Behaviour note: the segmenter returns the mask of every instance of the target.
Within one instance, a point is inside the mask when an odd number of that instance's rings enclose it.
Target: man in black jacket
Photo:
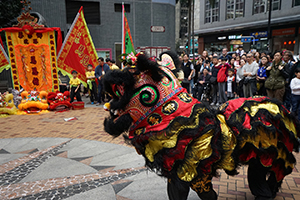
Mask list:
[[[182,82],[182,86],[187,89],[187,92],[190,93],[191,91],[191,86],[193,89],[193,83],[194,85],[193,78],[194,72],[194,68],[193,64],[189,61],[189,57],[186,53],[183,57],[182,67],[181,65],[181,67],[184,73],[184,80]]]
[[[209,73],[207,68],[204,68],[203,70],[203,74],[200,75],[197,81],[198,85],[197,83],[198,91],[198,100],[201,100],[202,93],[204,92],[204,89],[208,89],[209,86],[210,88],[210,81],[211,75],[207,74]]]

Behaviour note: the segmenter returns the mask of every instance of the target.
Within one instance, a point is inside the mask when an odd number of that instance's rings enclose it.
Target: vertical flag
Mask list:
[[[86,86],[86,76],[85,74],[87,65],[90,64],[94,67],[98,66],[97,58],[97,54],[85,20],[82,7],[81,7],[65,39],[62,47],[58,55],[57,62],[60,71],[65,75],[72,77],[71,72],[75,69],[78,73],[78,77],[82,84]]]
[[[122,3],[122,7],[123,23],[123,28],[122,33],[123,31],[122,46],[122,54],[130,54],[132,51],[135,55],[135,52],[134,47],[130,30],[128,23],[128,21],[126,15],[124,3]]]
[[[9,64],[9,60],[8,56],[5,51],[0,42],[0,74],[4,69],[8,70],[10,66]]]

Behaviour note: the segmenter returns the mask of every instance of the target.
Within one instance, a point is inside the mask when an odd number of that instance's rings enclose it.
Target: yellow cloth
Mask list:
[[[72,86],[76,86],[76,88],[79,84],[80,86],[80,81],[77,77],[76,79],[72,78],[71,77],[69,84]]]
[[[91,77],[95,77],[95,71],[88,71],[87,70],[86,75],[87,78],[93,76]],[[95,78],[91,79],[88,80],[95,81]]]
[[[110,66],[110,70],[113,70],[120,69],[117,65],[113,64],[114,65]]]

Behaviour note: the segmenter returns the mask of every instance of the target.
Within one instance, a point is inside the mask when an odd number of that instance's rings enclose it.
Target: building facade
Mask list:
[[[46,20],[40,20],[49,27],[60,27],[62,32],[63,37],[65,37],[81,6],[83,6],[84,13],[87,24],[98,55],[100,57],[115,59],[120,67],[119,55],[121,54],[122,38],[122,0],[35,0],[31,0],[32,13],[36,17],[44,18]],[[168,50],[175,50],[175,0],[123,0],[125,7],[126,13],[132,36],[134,45],[136,49],[143,49],[152,56],[156,56],[163,51]],[[12,87],[12,83],[11,79],[10,70],[4,70],[0,75],[0,81],[4,81],[8,88]],[[164,31],[151,31],[151,26],[157,26],[164,27]]]
[[[207,50],[211,53],[216,52],[221,52],[221,49],[225,47],[230,51],[235,51],[242,44],[245,50],[256,49],[259,51],[269,51],[282,50],[286,49],[291,50],[294,54],[298,54],[300,51],[299,41],[300,37],[300,0],[272,0],[271,17],[271,32],[268,33],[269,0],[230,0],[226,1],[216,0],[215,6],[211,6],[208,0],[195,0],[195,15],[200,15],[200,17],[195,17],[195,34],[199,36],[198,42],[199,44],[198,52],[201,53],[205,50]],[[249,35],[253,39],[248,43],[243,43],[241,39]],[[270,37],[270,41],[269,43],[268,37]]]
[[[80,7],[83,6],[85,16],[88,26],[91,35],[99,57],[110,58],[118,60],[118,55],[121,55],[122,33],[122,0],[37,0],[31,0],[31,4],[32,10],[41,14],[46,20],[48,27],[60,27],[65,37]],[[175,51],[175,0],[129,0],[124,1],[126,13],[132,36],[135,48],[142,47],[167,47]],[[151,26],[164,26],[164,32],[151,32]]]

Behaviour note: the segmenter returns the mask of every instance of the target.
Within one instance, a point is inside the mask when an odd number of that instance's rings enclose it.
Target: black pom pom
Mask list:
[[[139,71],[143,72],[148,71],[151,75],[152,79],[156,82],[160,82],[163,77],[163,73],[161,69],[159,67],[157,63],[150,60],[149,60],[147,56],[143,54],[140,54],[137,59],[136,66],[137,67]]]

